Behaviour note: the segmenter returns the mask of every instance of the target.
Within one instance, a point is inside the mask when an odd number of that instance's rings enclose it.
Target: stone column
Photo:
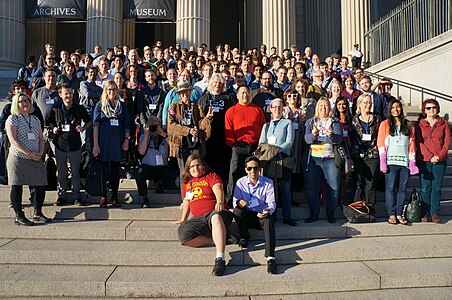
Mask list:
[[[108,47],[111,47],[121,42],[122,24],[122,1],[92,0],[87,0],[87,13],[86,36],[86,52],[89,53],[93,52],[94,46],[97,44],[101,45],[104,50]]]
[[[0,48],[0,70],[15,70],[25,64],[25,0],[18,0],[14,1],[4,0],[0,0],[0,28],[2,28]]]
[[[183,47],[189,48],[191,45],[196,47],[205,42],[210,48],[210,0],[178,0],[177,3],[176,40]]]
[[[263,43],[267,45],[267,50],[274,46],[277,48],[277,52],[281,56],[283,48],[287,48],[296,43],[296,27],[295,12],[296,8],[295,4],[295,0],[262,0],[262,12],[263,20],[262,18],[263,26]]]
[[[123,29],[122,33],[122,41],[121,45],[128,45],[130,49],[135,48],[135,28],[136,22],[135,24],[135,19],[128,19],[123,21],[122,28]]]
[[[342,27],[342,52],[345,57],[353,48],[354,44],[360,44],[360,49],[364,54],[363,62],[368,60],[367,51],[364,41],[364,35],[368,29],[370,24],[370,0],[342,0],[341,5]]]
[[[262,43],[262,32],[263,34],[262,28],[263,24],[262,19],[263,16],[262,11],[262,0],[247,0],[245,5],[245,42],[244,49],[250,49],[255,47],[259,48]]]

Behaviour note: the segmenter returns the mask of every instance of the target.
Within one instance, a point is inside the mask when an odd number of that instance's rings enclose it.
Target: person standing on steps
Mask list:
[[[11,113],[6,122],[6,131],[11,144],[7,161],[8,178],[11,189],[10,197],[12,205],[16,215],[15,223],[19,225],[31,226],[36,224],[27,219],[22,209],[22,201],[23,185],[34,186],[34,210],[33,221],[51,222],[53,220],[46,217],[42,212],[42,208],[45,197],[45,189],[47,185],[47,179],[45,167],[42,158],[44,151],[44,139],[39,119],[32,114],[34,110],[30,97],[24,93],[18,93],[13,98],[11,109]]]

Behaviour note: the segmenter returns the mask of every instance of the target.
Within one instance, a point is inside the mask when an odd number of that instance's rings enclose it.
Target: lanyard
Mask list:
[[[26,121],[29,128],[29,132],[31,132],[32,127],[31,125],[32,119],[31,121],[31,116],[28,117],[28,121],[26,117],[21,114],[20,114],[24,119]]]
[[[248,182],[248,191],[250,195],[250,200],[251,200],[256,196],[254,196],[258,188],[259,179],[258,182],[256,185],[257,186],[252,186],[251,182]],[[249,187],[251,186],[252,188]]]
[[[190,192],[192,192],[192,188],[193,178],[191,178],[190,183]],[[201,178],[196,178],[198,179],[194,182],[197,183],[200,179]]]
[[[281,119],[274,121],[273,122],[273,127],[272,136],[276,135],[275,134],[276,129],[277,127],[280,123]]]
[[[62,106],[62,110],[64,122],[65,125],[68,124],[69,115],[69,111],[67,110],[66,109],[63,103]]]

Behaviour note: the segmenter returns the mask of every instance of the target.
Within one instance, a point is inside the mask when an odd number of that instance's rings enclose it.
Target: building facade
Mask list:
[[[23,65],[26,56],[43,54],[45,43],[54,43],[57,51],[64,50],[73,51],[78,48],[82,48],[91,53],[95,45],[100,44],[103,48],[126,44],[130,47],[138,47],[151,46],[154,41],[161,40],[164,46],[179,43],[184,47],[196,46],[205,42],[211,50],[219,43],[227,43],[234,47],[245,49],[256,47],[263,43],[269,48],[275,46],[280,52],[294,43],[300,50],[309,45],[322,59],[334,52],[341,53],[350,51],[353,44],[359,43],[364,51],[363,36],[370,23],[385,11],[375,13],[382,4],[393,7],[402,1],[376,0],[236,0],[221,1],[199,0],[176,0],[176,16],[174,21],[137,20],[123,18],[124,0],[86,0],[86,20],[57,19],[53,18],[27,19],[24,11],[28,0],[0,0],[0,30],[3,38],[0,47],[0,70],[13,70]]]

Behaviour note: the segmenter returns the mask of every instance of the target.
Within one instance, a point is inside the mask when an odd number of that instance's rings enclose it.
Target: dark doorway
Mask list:
[[[171,45],[175,46],[176,27],[175,23],[156,23],[136,22],[135,29],[135,47],[143,49],[146,46],[150,46],[154,45],[157,40],[160,40],[165,48]]]
[[[85,47],[86,39],[86,22],[82,21],[73,21],[75,22],[67,21],[57,21],[56,28],[56,36],[57,56],[59,56],[59,51],[64,50],[68,51],[69,54],[73,53],[76,49],[80,49]]]
[[[244,42],[243,38],[244,36],[244,17],[243,0],[230,0],[226,1],[211,1],[211,6],[210,10],[211,14],[210,41],[210,48],[215,49],[216,44],[229,44],[232,48],[236,47],[243,48]]]

